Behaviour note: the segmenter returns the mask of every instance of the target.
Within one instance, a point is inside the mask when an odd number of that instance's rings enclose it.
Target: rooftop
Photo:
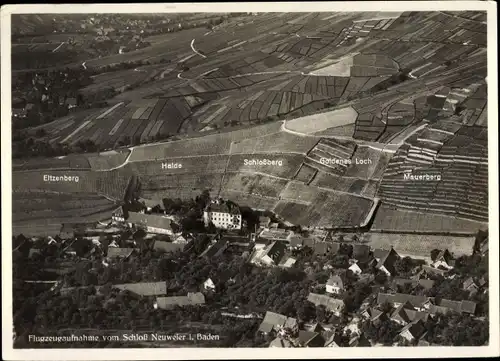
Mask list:
[[[151,227],[168,230],[171,230],[171,219],[165,217],[161,215],[132,212],[128,212],[129,216],[128,215],[127,221],[134,224],[141,224],[146,226]]]
[[[164,309],[168,309],[175,308],[176,306],[180,307],[192,305],[198,305],[205,304],[205,298],[203,294],[199,292],[195,293],[188,293],[187,296],[181,296],[161,297],[157,297],[156,301],[159,308]]]
[[[153,249],[164,252],[175,252],[179,250],[183,250],[186,245],[185,243],[177,243],[162,241],[155,241],[153,247]]]
[[[325,306],[328,310],[332,311],[337,312],[341,311],[344,307],[345,305],[343,300],[330,297],[325,295],[313,293],[311,292],[308,296],[308,301],[316,305],[316,306],[321,305]]]
[[[237,215],[241,214],[239,207],[235,204],[229,201],[218,200],[210,203],[206,206],[205,211],[208,212],[228,213],[229,214]]]
[[[110,247],[108,247],[107,256],[108,257],[112,258],[117,257],[128,257],[134,252],[134,248],[111,247]]]

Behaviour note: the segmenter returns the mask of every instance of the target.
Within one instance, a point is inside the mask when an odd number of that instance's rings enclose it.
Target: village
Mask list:
[[[487,334],[488,294],[487,267],[488,237],[478,233],[474,255],[455,258],[447,249],[434,249],[427,259],[415,259],[398,253],[397,249],[374,249],[360,242],[358,235],[315,229],[303,229],[282,222],[270,213],[243,209],[229,200],[213,199],[205,192],[190,203],[176,205],[174,200],[164,200],[163,204],[140,198],[117,209],[109,221],[92,224],[63,224],[60,233],[52,237],[14,237],[13,253],[15,261],[32,278],[21,281],[30,286],[36,283],[47,286],[41,294],[68,297],[81,291],[90,292],[107,304],[110,296],[125,292],[143,302],[145,309],[172,312],[191,310],[216,314],[215,318],[250,321],[253,325],[252,345],[260,347],[348,347],[358,346],[466,344]],[[274,279],[276,295],[268,295],[238,296],[249,285],[241,284],[246,271]],[[451,326],[443,323],[451,317],[460,324],[464,321],[476,334],[451,341],[437,329]],[[264,308],[277,303],[269,299],[277,296],[289,297],[287,306]],[[296,288],[306,284],[308,289],[291,289],[292,283]],[[199,268],[189,275],[188,267]],[[265,278],[257,280],[262,284],[267,283]],[[144,330],[153,331],[148,325]]]

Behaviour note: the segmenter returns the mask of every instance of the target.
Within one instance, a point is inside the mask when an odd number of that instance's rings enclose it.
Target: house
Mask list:
[[[353,247],[353,253],[352,258],[353,258],[359,261],[363,260],[367,260],[370,256],[371,249],[370,246],[362,244],[355,244]]]
[[[315,332],[320,332],[324,331],[324,330],[321,324],[317,322],[310,324],[304,324],[303,327],[306,331]]]
[[[262,263],[263,263],[269,266],[272,265],[277,265],[280,261],[284,255],[286,250],[286,246],[283,242],[275,241],[266,247],[260,259]]]
[[[121,290],[126,290],[138,295],[143,296],[161,296],[167,294],[167,290],[166,281],[160,282],[151,282],[133,283],[121,284],[113,285],[113,287]]]
[[[272,341],[271,342],[269,345],[270,348],[287,348],[294,347],[292,343],[290,341],[279,336]]]
[[[371,347],[371,343],[370,342],[363,334],[360,335],[354,335],[349,341],[349,347]]]
[[[278,332],[285,327],[293,332],[298,331],[298,324],[296,319],[280,314],[269,311],[267,311],[263,320],[259,327],[258,331],[268,335],[271,331]]]
[[[299,236],[294,234],[290,231],[285,229],[279,228],[272,228],[268,229],[264,229],[259,235],[259,238],[274,241],[290,242],[291,239],[295,237],[301,237]]]
[[[214,291],[215,289],[215,285],[212,279],[210,278],[208,278],[203,284],[203,288],[206,290]]]
[[[180,235],[176,236],[174,240],[173,239],[173,243],[184,244],[188,244],[189,242],[187,236],[183,236],[181,233]]]
[[[228,240],[224,238],[221,238],[214,243],[210,245],[207,249],[200,254],[200,257],[203,257],[212,258],[220,256],[227,248],[229,244]]]
[[[239,230],[242,226],[242,218],[240,209],[237,205],[229,201],[223,201],[222,199],[218,199],[208,204],[204,211],[203,217],[205,225],[208,226],[211,222],[216,228],[225,229],[234,229]]]
[[[324,295],[314,293],[310,292],[307,300],[317,306],[322,305],[328,310],[332,312],[334,315],[339,316],[344,311],[345,305],[343,300],[337,299]]]
[[[487,256],[489,250],[489,246],[488,237],[480,244],[480,248],[479,251],[482,256]]]
[[[361,317],[365,319],[365,320],[369,320],[373,323],[377,323],[385,318],[386,318],[386,314],[382,311],[376,308],[370,307],[361,312]]]
[[[473,315],[475,314],[477,304],[475,302],[464,300],[460,301],[456,301],[444,299],[436,300],[435,299],[435,303],[429,307],[429,311],[431,314],[442,313],[454,312],[462,314],[467,313]]]
[[[329,253],[334,255],[338,253],[340,249],[341,245],[341,243],[335,242],[331,242],[329,248]]]
[[[280,263],[280,267],[287,268],[291,268],[296,263],[296,259],[292,257],[288,257],[285,262]]]
[[[173,222],[168,218],[161,215],[140,213],[136,212],[128,212],[128,217],[126,220],[130,227],[144,227],[148,233],[165,234],[169,235],[173,235],[174,233],[171,227]]]
[[[341,347],[342,345],[342,337],[340,333],[333,331],[329,337],[327,337],[323,347]]]
[[[417,309],[424,310],[429,307],[431,303],[429,297],[423,296],[418,296],[400,293],[393,294],[383,293],[379,293],[377,297],[377,304],[381,305],[385,303],[389,303],[395,307],[399,307],[402,304],[408,302]]]
[[[66,99],[65,103],[69,109],[71,109],[77,107],[77,99],[73,97]]]
[[[293,249],[300,249],[303,245],[304,238],[302,236],[298,235],[294,235],[289,238],[289,247]]]
[[[117,258],[124,259],[129,257],[136,250],[133,248],[111,247],[108,247],[107,253],[107,257],[110,258]]]
[[[315,242],[313,248],[315,256],[316,255],[323,256],[327,255],[330,251],[330,243],[324,242]]]
[[[471,294],[474,294],[478,292],[479,288],[479,286],[477,285],[472,277],[468,277],[463,283],[463,289]]]
[[[419,279],[418,281],[418,285],[427,290],[431,289],[434,285],[435,281],[430,279]]]
[[[354,263],[350,266],[348,267],[348,271],[349,270],[354,273],[354,274],[359,275],[362,273],[362,270],[357,261],[356,263]]]
[[[124,214],[123,207],[118,208],[116,211],[112,213],[112,220],[118,223],[123,223],[125,222],[125,218]]]
[[[329,293],[333,294],[337,294],[343,291],[344,291],[344,285],[342,280],[340,276],[336,275],[332,275],[328,280],[326,284],[326,292]]]
[[[177,243],[162,241],[155,241],[153,245],[153,249],[162,252],[169,253],[173,253],[175,252],[184,250],[186,244],[182,243]]]
[[[269,227],[271,220],[269,217],[265,216],[259,216],[259,225],[261,228],[265,228]]]
[[[412,343],[419,340],[422,336],[423,337],[426,332],[425,326],[424,326],[423,322],[419,320],[419,321],[412,322],[408,324],[400,331],[399,336],[400,337],[409,342]]]
[[[138,201],[143,204],[146,210],[148,211],[152,211],[154,207],[162,211],[163,213],[163,207],[161,206],[159,201],[143,198],[139,198]]]
[[[31,248],[29,251],[28,258],[30,259],[35,257],[36,256],[41,256],[42,254],[42,253],[41,249],[35,248]]]
[[[401,325],[406,325],[411,322],[419,320],[426,322],[430,314],[428,312],[416,310],[411,303],[408,301],[398,306],[391,314],[389,318],[393,321]]]
[[[447,249],[445,250],[441,250],[438,255],[437,255],[435,260],[433,260],[432,267],[437,268],[435,269],[444,268],[448,270],[452,269],[454,266],[454,260],[452,255]]]
[[[325,341],[321,335],[321,334],[317,332],[311,331],[300,330],[298,334],[297,340],[298,344],[302,347],[323,347],[324,345]]]
[[[12,116],[17,118],[21,118],[26,117],[26,110],[22,108],[13,108],[12,111]]]
[[[445,270],[436,268],[426,265],[422,265],[422,271],[427,274],[434,275],[439,275],[444,277],[448,271],[449,270]]]
[[[118,248],[119,246],[116,241],[117,240],[113,240],[108,246],[108,248]]]
[[[192,306],[196,306],[205,304],[205,298],[203,294],[199,292],[194,293],[188,293],[187,296],[181,296],[161,297],[157,297],[155,305],[155,308],[166,309],[172,309],[176,307]]]
[[[400,257],[392,247],[390,250],[374,250],[374,256],[377,261],[376,268],[384,273],[388,276],[395,275],[395,270],[394,266],[397,260],[398,261]]]

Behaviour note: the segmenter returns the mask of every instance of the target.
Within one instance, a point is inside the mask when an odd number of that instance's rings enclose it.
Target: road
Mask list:
[[[66,43],[67,42],[61,42],[61,44],[52,51],[53,53],[57,51],[62,45]]]
[[[191,44],[190,42],[190,46],[193,51],[194,52],[198,55],[204,58],[208,58],[206,56],[197,51],[194,47],[194,43],[195,39],[192,39]]]

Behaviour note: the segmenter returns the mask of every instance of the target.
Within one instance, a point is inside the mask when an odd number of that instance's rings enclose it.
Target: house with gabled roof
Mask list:
[[[445,270],[437,268],[436,268],[426,265],[422,265],[422,269],[423,273],[429,274],[432,275],[439,275],[445,277],[448,271],[449,270]]]
[[[344,300],[338,299],[324,295],[310,292],[308,296],[307,300],[312,303],[316,306],[320,306],[321,305],[334,314],[334,315],[339,316],[343,311],[345,307]]]
[[[479,287],[474,280],[473,277],[468,277],[463,283],[463,288],[464,290],[469,292],[471,295],[477,293],[479,289]]]
[[[382,311],[377,308],[371,307],[367,308],[361,312],[360,316],[366,320],[370,320],[370,321],[375,324],[382,320],[387,318],[387,315]]]
[[[286,328],[292,330],[293,332],[298,331],[298,324],[295,318],[288,317],[284,315],[269,311],[267,311],[263,320],[259,327],[258,331],[263,333],[268,334],[272,332],[279,332],[281,329]]]
[[[426,331],[425,327],[422,321],[418,320],[419,321],[412,322],[408,324],[400,331],[398,336],[407,341],[411,343],[418,341],[421,338],[425,335]]]
[[[338,275],[332,275],[328,280],[325,287],[326,287],[326,292],[329,293],[333,294],[337,294],[343,291],[344,291],[344,284],[342,278]]]
[[[286,246],[283,242],[275,241],[266,247],[263,252],[260,258],[261,262],[269,266],[279,264],[286,251]]]
[[[370,246],[363,244],[357,244],[353,245],[353,253],[352,258],[353,258],[359,261],[363,261],[367,260],[370,256],[371,249]]]
[[[200,257],[212,258],[220,256],[227,248],[229,244],[228,240],[224,238],[219,238],[216,242],[212,244],[200,254]]]
[[[177,243],[162,241],[156,240],[153,245],[153,249],[162,252],[169,253],[173,253],[175,252],[184,250],[186,244],[182,243]]]
[[[263,228],[267,228],[271,222],[271,219],[269,217],[265,216],[259,216],[259,226]]]
[[[148,233],[165,234],[169,235],[173,235],[172,224],[173,223],[171,219],[162,215],[152,214],[148,214],[128,211],[128,216],[126,220],[130,227],[144,227]]]
[[[355,262],[349,266],[348,269],[349,270],[355,274],[358,275],[362,274],[362,269],[358,263],[359,262]]]
[[[294,345],[288,340],[279,336],[277,336],[274,340],[273,339],[269,345],[269,348],[287,348],[294,347]]]
[[[335,331],[331,332],[329,337],[327,337],[323,346],[324,347],[342,347],[342,337],[340,333]]]
[[[422,296],[418,296],[406,294],[399,293],[393,294],[383,293],[379,293],[377,297],[377,304],[381,305],[387,302],[395,307],[397,307],[404,303],[408,302],[417,309],[425,310],[431,303],[430,297]]]
[[[205,304],[205,296],[199,292],[194,293],[189,293],[185,296],[157,297],[156,302],[154,307],[162,309],[172,309],[176,307],[197,306]]]
[[[141,296],[161,296],[167,294],[167,290],[166,281],[160,282],[150,282],[130,283],[113,285],[113,287],[122,290],[126,290]]]
[[[349,341],[348,347],[371,347],[371,343],[370,342],[363,333],[360,335],[354,335]]]
[[[460,301],[456,301],[445,299],[435,299],[434,304],[429,307],[429,312],[432,314],[439,313],[443,313],[454,312],[462,314],[462,313],[466,313],[474,315],[475,313],[477,304],[475,302],[471,301],[464,300]]]
[[[319,332],[300,330],[298,333],[297,340],[298,344],[302,347],[323,347],[325,341]]]
[[[214,291],[215,289],[215,285],[212,279],[210,278],[208,278],[203,284],[203,288],[206,290]]]
[[[427,321],[429,316],[429,312],[418,310],[408,301],[403,304],[399,305],[391,314],[390,319],[395,322],[401,325],[406,325],[411,322],[418,320]]]
[[[132,255],[132,253],[136,250],[133,248],[113,247],[108,247],[107,256],[109,258],[119,258],[123,259],[127,258]]]
[[[330,253],[331,244],[326,242],[315,242],[313,248],[314,254],[317,255],[324,256]]]
[[[387,276],[391,276],[395,274],[395,270],[394,265],[400,258],[399,254],[392,248],[386,251],[376,250],[378,252],[374,252],[374,256],[377,261],[376,268],[381,271],[385,273]]]
[[[453,256],[447,249],[445,250],[441,250],[438,255],[437,255],[435,260],[433,260],[432,267],[437,268],[435,269],[444,268],[448,270],[453,268],[454,266],[454,261]]]

